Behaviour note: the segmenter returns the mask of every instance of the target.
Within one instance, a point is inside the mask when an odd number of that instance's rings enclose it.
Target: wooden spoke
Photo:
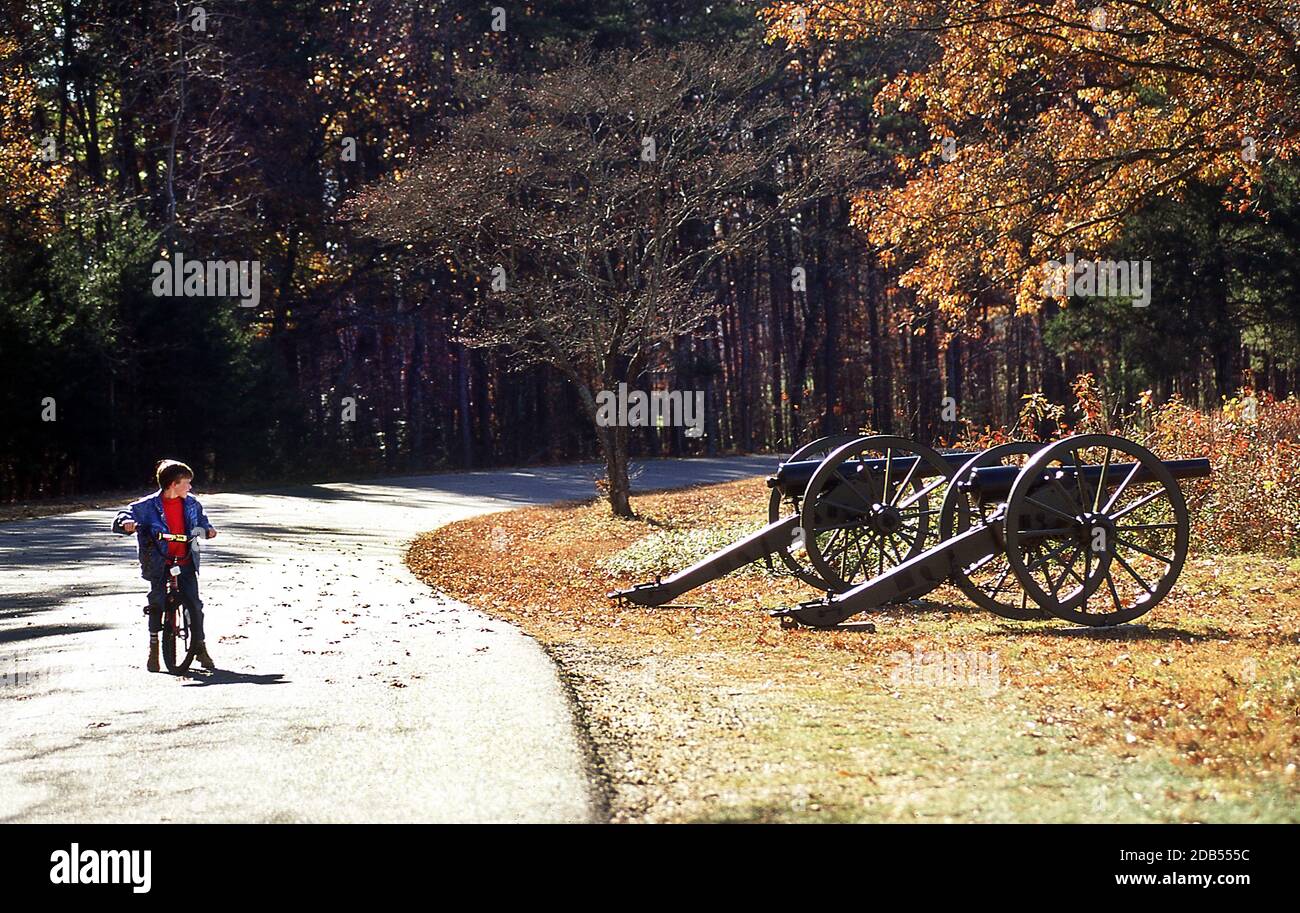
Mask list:
[[[859,557],[858,571],[864,576],[867,574],[867,559],[862,548],[862,540],[863,536],[859,536],[855,542]]]
[[[864,508],[870,509],[872,505],[871,500],[865,500],[854,484],[847,479],[837,468],[834,474],[835,478],[839,479],[843,487],[847,487],[861,503]],[[856,508],[849,508],[845,505],[830,501],[837,506],[846,507],[846,509],[858,509]],[[868,480],[868,486],[870,485]]]
[[[892,463],[892,448],[887,448],[886,451],[884,475],[882,485],[880,502],[888,504],[893,504],[893,499],[890,493],[889,483]]]
[[[1082,586],[1086,585],[1085,579],[1080,577],[1074,570],[1074,566],[1081,552],[1086,553],[1088,549],[1081,549],[1076,545],[1074,554],[1067,566],[1064,561],[1060,562],[1065,566],[1065,570],[1062,574],[1058,581],[1058,588],[1064,581],[1067,574],[1074,577]],[[1085,574],[1088,572],[1085,567]]]
[[[884,540],[893,554],[894,559],[897,564],[903,563],[904,559],[899,553],[895,545],[890,540]]]
[[[1105,486],[1113,448],[1107,447],[1102,466],[1102,471],[1098,483],[1093,501],[1093,512],[1099,511],[1100,505],[1100,499]]]
[[[920,458],[917,456],[903,481],[899,486],[892,499],[888,502],[890,506],[894,506],[897,500],[907,488],[921,462]]]
[[[1051,576],[1047,566],[1043,565],[1040,569],[1045,582],[1053,600],[1059,601],[1058,588],[1053,586]]]
[[[1055,536],[1062,536],[1071,534],[1075,532],[1075,527],[1065,528],[1058,528],[1039,530],[1019,530],[1018,533],[1022,538],[1043,538]]]
[[[1113,514],[1109,514],[1112,520],[1117,520],[1122,517],[1157,498],[1167,494],[1163,486],[1161,488],[1144,496],[1137,501],[1130,504]]]
[[[1140,470],[1142,465],[1140,461],[1134,463],[1133,467],[1112,495],[1101,512],[1105,514],[1109,515],[1112,508],[1124,491]]]
[[[1042,502],[1031,496],[1027,496],[1026,501],[1037,506],[1066,520],[1073,524],[1077,519],[1073,516],[1069,515],[1052,506]]]
[[[1105,576],[1113,602],[1117,611],[1123,611],[1124,606],[1119,597],[1118,592],[1109,569],[1107,569]]]
[[[1116,551],[1113,556],[1143,588],[1149,594],[1154,593],[1154,589],[1148,585],[1145,581]]]
[[[1078,495],[1077,505],[1082,513],[1086,509],[1087,498],[1084,490],[1082,476],[1080,470],[1082,465],[1079,457],[1078,450],[1075,449],[1070,451],[1074,467],[1074,473],[1075,485]]]
[[[989,594],[991,598],[995,598],[997,593],[999,592],[1011,572],[1011,568],[1009,564],[999,577],[993,589]]]
[[[1052,558],[1060,554],[1060,552],[1071,544],[1068,540],[1050,551],[1043,554],[1039,559],[1028,565],[1028,571],[1032,571]]]
[[[909,519],[916,518],[918,519],[923,516],[934,514],[940,512],[940,508],[929,508],[927,509],[912,511],[899,511],[900,516]]]
[[[833,530],[827,540],[824,548],[821,548],[822,553],[830,559],[833,553],[833,549],[836,538],[846,532],[845,528],[841,527]]]
[[[1082,513],[1083,509],[1082,504],[1076,502],[1073,495],[1066,491],[1064,487],[1057,478],[1052,478],[1049,483],[1053,486],[1060,492],[1061,496],[1065,499],[1066,503],[1078,508],[1078,513]]]
[[[861,506],[847,503],[839,499],[824,495],[820,500],[820,504],[836,507],[853,514],[860,514],[863,510]],[[861,494],[858,499],[861,500]]]
[[[1117,542],[1133,549],[1147,556],[1163,562],[1167,565],[1172,567],[1174,563],[1171,559],[1160,554],[1149,550],[1134,543],[1116,536]]]
[[[948,480],[947,476],[941,476],[937,480],[926,485],[917,491],[909,498],[897,505],[900,511],[908,507],[924,496],[942,486],[947,484]]]

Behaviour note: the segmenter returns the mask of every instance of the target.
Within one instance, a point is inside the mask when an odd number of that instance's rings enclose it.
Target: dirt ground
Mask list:
[[[759,479],[635,498],[636,521],[614,520],[602,503],[528,509],[461,521],[418,539],[407,562],[428,584],[525,629],[554,657],[571,689],[600,764],[613,821],[1298,821],[1300,811],[1300,560],[1201,554],[1195,546],[1175,592],[1137,623],[1115,629],[1080,629],[1059,621],[1013,622],[979,611],[949,586],[924,601],[892,607],[839,631],[784,630],[765,610],[818,595],[791,578],[747,568],[687,595],[676,609],[616,606],[606,592],[683,565],[762,521],[767,492]]]

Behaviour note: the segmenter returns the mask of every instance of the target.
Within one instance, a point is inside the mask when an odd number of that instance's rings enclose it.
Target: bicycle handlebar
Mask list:
[[[156,537],[159,541],[176,542],[196,542],[206,538],[207,530],[202,528],[197,528],[192,534],[173,534],[160,532],[156,533]]]
[[[120,519],[114,523],[113,531],[125,535],[137,534],[162,542],[185,542],[195,545],[209,537],[210,528],[197,527],[188,534],[177,534],[159,531],[150,524],[139,523],[129,517],[124,520]],[[123,523],[131,523],[135,526],[129,533],[124,529],[120,528]]]

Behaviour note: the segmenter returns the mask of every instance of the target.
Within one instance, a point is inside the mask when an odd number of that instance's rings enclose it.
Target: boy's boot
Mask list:
[[[206,645],[202,642],[195,643],[194,655],[204,669],[211,671],[215,669],[215,664],[206,651]]]
[[[159,642],[157,633],[151,633],[150,636],[148,660],[147,661],[147,671],[152,672],[160,672],[159,649]]]

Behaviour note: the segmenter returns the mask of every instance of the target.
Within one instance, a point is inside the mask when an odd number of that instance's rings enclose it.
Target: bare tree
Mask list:
[[[614,514],[628,517],[628,429],[597,423],[597,394],[638,378],[652,357],[716,313],[719,296],[708,285],[720,258],[765,243],[763,229],[856,178],[860,156],[837,146],[817,109],[792,113],[766,91],[781,60],[749,49],[729,51],[690,46],[678,50],[592,57],[585,53],[569,66],[529,79],[488,72],[470,88],[480,107],[454,124],[447,139],[420,159],[409,173],[368,190],[348,210],[372,232],[426,257],[445,258],[480,287],[480,302],[463,331],[473,345],[502,346],[515,364],[551,363],[575,384],[603,449],[608,475],[608,495]]]

